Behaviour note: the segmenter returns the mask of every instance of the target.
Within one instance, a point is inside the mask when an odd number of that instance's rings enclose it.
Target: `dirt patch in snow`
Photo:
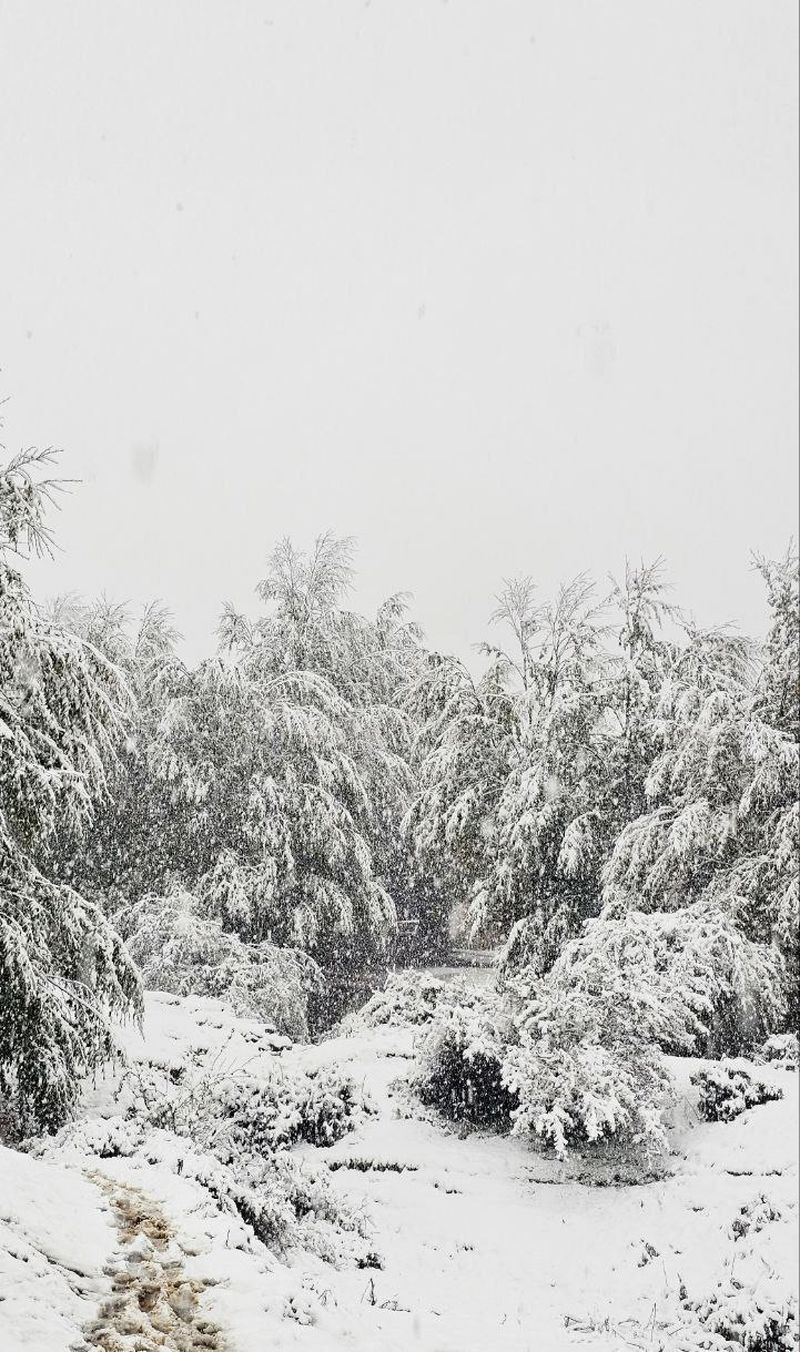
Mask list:
[[[109,1198],[120,1237],[120,1245],[104,1269],[112,1281],[112,1292],[102,1305],[97,1319],[84,1331],[84,1351],[95,1348],[107,1352],[225,1352],[226,1343],[218,1327],[204,1315],[198,1298],[211,1281],[188,1278],[184,1269],[182,1255],[170,1225],[155,1203],[138,1189],[114,1182],[98,1172],[89,1177]]]

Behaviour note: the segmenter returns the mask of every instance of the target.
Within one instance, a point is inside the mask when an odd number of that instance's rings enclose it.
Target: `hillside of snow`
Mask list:
[[[327,1149],[301,1142],[290,1153],[304,1168],[326,1174],[335,1193],[363,1226],[363,1246],[316,1215],[308,1219],[309,1244],[278,1255],[257,1239],[247,1222],[215,1201],[212,1163],[164,1126],[134,1143],[120,1108],[121,1069],[109,1073],[85,1094],[79,1123],[27,1154],[0,1149],[0,1349],[64,1352],[71,1348],[228,1350],[352,1348],[356,1352],[556,1352],[582,1345],[600,1349],[699,1347],[683,1305],[715,1296],[770,1307],[796,1294],[797,1194],[797,1075],[784,1069],[768,1071],[784,1098],[749,1110],[730,1124],[700,1122],[689,1077],[698,1062],[672,1060],[677,1093],[668,1166],[648,1182],[621,1182],[620,1165],[584,1158],[565,1165],[532,1150],[524,1140],[458,1130],[418,1107],[404,1085],[414,1065],[414,1029],[383,1027],[294,1047],[212,1000],[148,995],[143,1035],[129,1026],[122,1034],[133,1069],[199,1067],[215,1075],[292,1075],[331,1066],[352,1075],[369,1109],[351,1131]]]

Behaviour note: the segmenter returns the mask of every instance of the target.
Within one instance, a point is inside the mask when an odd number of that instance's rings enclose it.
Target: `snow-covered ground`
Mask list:
[[[688,1077],[697,1062],[673,1061],[678,1092],[669,1171],[653,1181],[624,1187],[614,1183],[615,1168],[577,1159],[569,1168],[537,1154],[522,1140],[453,1130],[415,1107],[402,1083],[413,1066],[414,1030],[384,1027],[311,1045],[282,1048],[254,1023],[233,1017],[216,1001],[150,995],[143,1039],[131,1028],[124,1034],[130,1058],[180,1066],[190,1060],[230,1068],[345,1066],[379,1109],[329,1149],[296,1148],[329,1168],[334,1187],[366,1213],[380,1267],[334,1266],[300,1250],[282,1263],[213,1200],[155,1135],[149,1157],[91,1153],[86,1144],[114,1111],[118,1075],[109,1075],[86,1095],[84,1131],[43,1159],[0,1150],[0,1349],[66,1352],[71,1347],[260,1349],[352,1349],[356,1352],[554,1352],[582,1345],[600,1349],[656,1347],[679,1317],[681,1293],[698,1300],[732,1275],[741,1277],[744,1290],[796,1291],[797,1201],[797,1076],[785,1070],[768,1072],[784,1089],[784,1100],[751,1109],[729,1125],[699,1122]],[[754,1215],[738,1238],[731,1227],[744,1206]]]

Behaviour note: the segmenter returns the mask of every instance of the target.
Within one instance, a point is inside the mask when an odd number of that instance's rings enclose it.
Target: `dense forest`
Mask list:
[[[495,1105],[511,1096],[518,1123],[561,1146],[577,1128],[575,1078],[593,1089],[591,1112],[655,1135],[662,1051],[738,1052],[798,1024],[798,557],[753,560],[764,582],[765,640],[699,627],[675,604],[663,563],[626,564],[605,584],[580,575],[545,600],[528,577],[503,584],[473,663],[429,650],[404,595],[391,596],[370,619],[346,608],[353,575],[354,542],[326,533],[307,554],[284,539],[268,555],[251,616],[221,605],[215,655],[191,667],[181,660],[175,620],[160,600],[137,616],[111,601],[64,596],[39,605],[26,584],[25,557],[48,548],[59,469],[48,452],[25,451],[8,460],[0,477],[0,1109],[7,1136],[62,1124],[87,1074],[115,1053],[114,1021],[140,1012],[143,988],[216,997],[301,1039],[321,1031],[383,980],[387,965],[441,960],[453,943],[499,950],[497,1007],[463,1011],[442,1030],[437,1054],[452,1102],[453,1059],[480,1045]],[[515,1024],[498,1051],[502,1019]]]

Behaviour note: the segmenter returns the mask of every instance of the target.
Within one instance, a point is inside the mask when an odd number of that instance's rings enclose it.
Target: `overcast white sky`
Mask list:
[[[777,554],[797,528],[797,0],[152,0],[0,0],[0,389],[7,394],[5,443],[63,445],[65,473],[83,480],[57,520],[62,555],[31,570],[39,594],[71,589],[139,602],[156,594],[171,603],[192,656],[208,650],[222,599],[248,606],[267,551],[285,532],[302,544],[327,527],[360,538],[358,607],[407,587],[433,646],[463,652],[479,637],[502,577],[527,571],[548,591],[579,570],[619,570],[625,556],[666,554],[679,599],[710,623],[733,617],[755,631],[762,626],[761,588],[747,566],[750,548]]]

